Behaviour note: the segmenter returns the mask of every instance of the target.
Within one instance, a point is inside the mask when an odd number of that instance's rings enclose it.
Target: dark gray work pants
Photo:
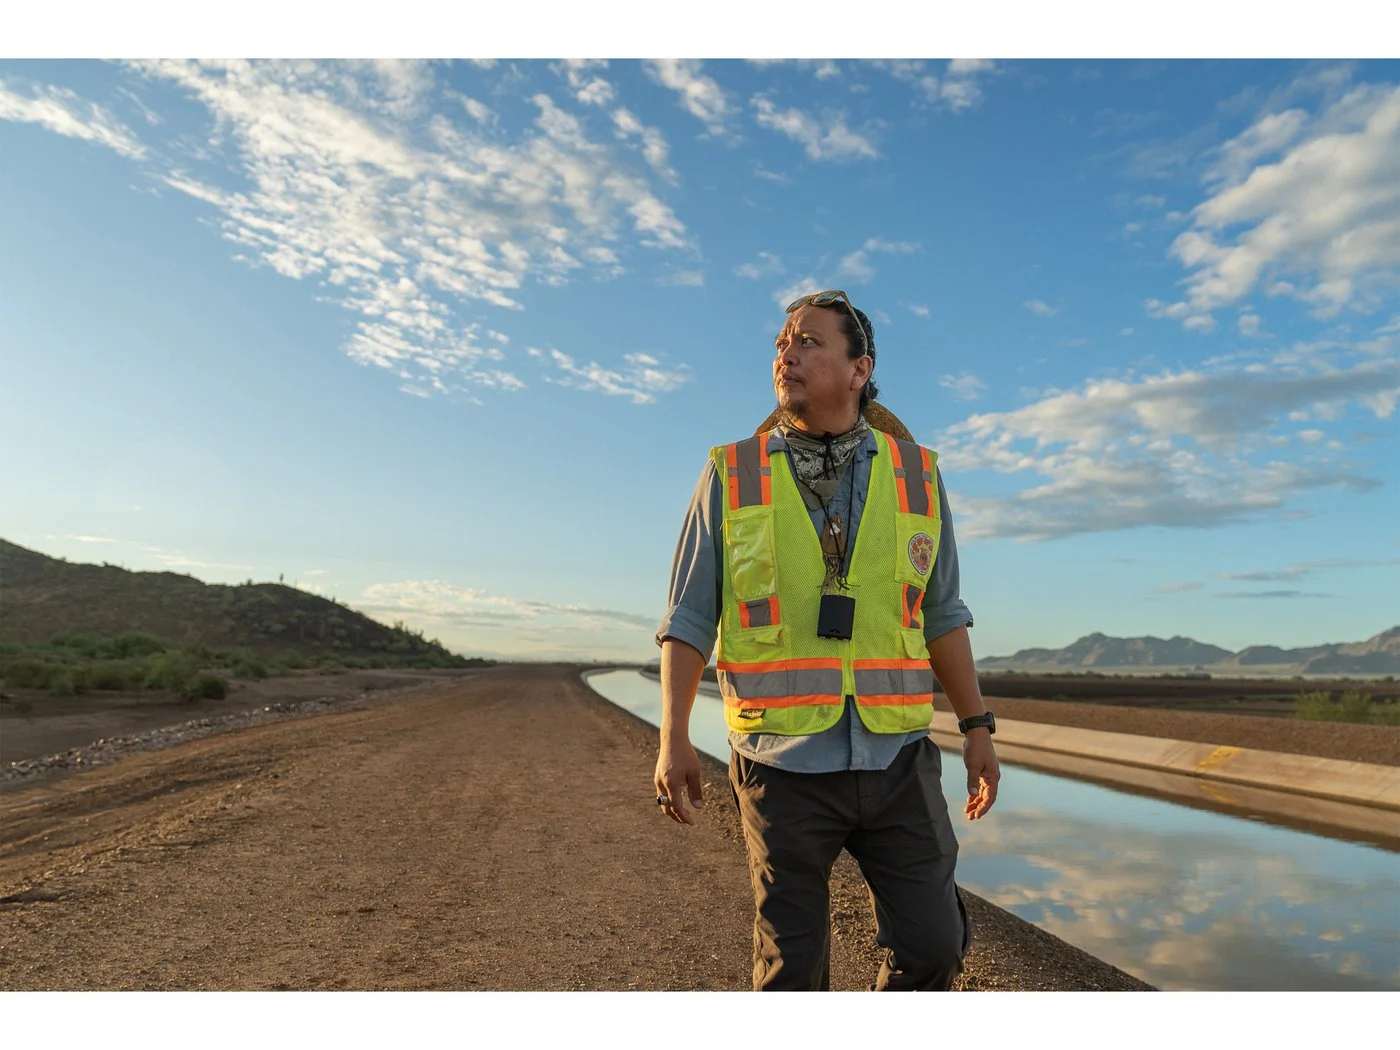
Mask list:
[[[941,760],[937,745],[926,737],[902,748],[888,770],[809,774],[784,771],[731,752],[729,781],[742,818],[755,901],[753,986],[755,990],[828,990],[829,982],[830,927],[829,875],[843,846],[856,859],[869,886],[877,925],[877,943],[886,950],[873,990],[948,990],[961,969],[971,934],[965,910],[953,880],[958,847],[940,785]]]

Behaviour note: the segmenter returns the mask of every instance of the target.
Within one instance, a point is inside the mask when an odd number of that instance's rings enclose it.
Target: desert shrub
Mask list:
[[[256,679],[266,679],[269,674],[268,667],[259,660],[243,660],[234,665],[232,669],[233,676],[237,678]]]
[[[278,653],[274,658],[275,663],[290,669],[301,669],[307,667],[307,661],[297,650],[287,649]]]
[[[1341,694],[1338,704],[1337,718],[1342,721],[1362,723],[1371,721],[1371,710],[1372,702],[1370,694],[1354,690],[1347,690]]]
[[[333,660],[322,665],[322,672],[329,674],[341,674],[346,673],[346,668],[340,663]]]
[[[144,683],[148,688],[181,691],[193,679],[198,670],[193,660],[188,654],[176,649],[168,649],[151,658],[148,672]]]
[[[52,649],[62,649],[81,655],[90,659],[101,655],[110,643],[102,637],[96,634],[81,632],[69,632],[52,637],[48,644]]]
[[[49,661],[34,659],[22,659],[8,663],[3,669],[4,676],[9,685],[31,688],[49,688],[52,678],[63,669],[60,665]]]
[[[113,639],[105,648],[103,655],[118,659],[149,657],[169,649],[168,643],[151,635],[138,632],[128,632]]]
[[[27,714],[33,710],[33,705],[31,701],[27,699],[22,698],[14,701],[12,705],[14,711],[19,714]]]
[[[147,660],[112,660],[94,663],[87,668],[88,682],[91,689],[118,691],[141,688],[148,673]]]
[[[1392,701],[1379,701],[1374,704],[1371,711],[1371,718],[1372,722],[1379,725],[1394,726],[1400,726],[1400,703]]]
[[[1324,691],[1302,692],[1295,698],[1293,717],[1306,720],[1333,720],[1335,716],[1335,708],[1332,702],[1330,692]]]
[[[201,674],[191,679],[183,689],[183,694],[188,700],[211,699],[224,699],[228,692],[228,682],[222,677],[211,674]]]
[[[76,690],[72,674],[64,670],[52,676],[49,683],[49,689],[52,695],[58,697],[73,696]]]

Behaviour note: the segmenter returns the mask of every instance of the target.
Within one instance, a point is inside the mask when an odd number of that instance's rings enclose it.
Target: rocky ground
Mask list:
[[[742,842],[721,764],[704,758],[709,804],[699,828],[681,828],[664,819],[650,801],[656,730],[591,693],[577,678],[577,668],[536,666],[421,677],[365,692],[365,681],[297,681],[292,694],[277,694],[271,680],[225,715],[201,712],[176,734],[123,724],[93,751],[68,745],[74,760],[37,766],[14,749],[15,715],[0,722],[11,772],[0,802],[0,989],[743,989],[749,985],[750,899]],[[974,930],[964,989],[1141,989],[1143,983],[969,894]],[[868,898],[858,871],[845,857],[833,874],[833,987],[866,988],[878,962]],[[31,727],[30,747],[44,737]]]

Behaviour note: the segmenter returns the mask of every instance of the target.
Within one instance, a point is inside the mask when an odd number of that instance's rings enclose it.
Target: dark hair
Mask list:
[[[842,332],[847,337],[849,358],[853,360],[861,356],[861,336],[856,326],[858,322],[865,335],[865,342],[872,364],[872,374],[861,391],[859,410],[864,412],[869,402],[878,398],[879,393],[877,385],[873,377],[873,370],[876,358],[876,348],[871,321],[865,313],[857,308],[847,309],[845,303],[837,302],[820,308],[834,311],[842,318]]]

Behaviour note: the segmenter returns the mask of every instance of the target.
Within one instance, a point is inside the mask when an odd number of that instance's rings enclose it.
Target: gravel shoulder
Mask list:
[[[751,904],[741,835],[721,764],[703,756],[708,804],[698,828],[681,828],[662,818],[649,801],[656,730],[592,693],[569,666],[514,666],[353,697],[317,718],[288,718],[197,738],[72,775],[13,784],[0,798],[0,987],[7,989],[746,989],[749,985]],[[969,894],[974,933],[963,989],[1144,989],[1147,985]],[[833,988],[866,988],[879,962],[868,898],[856,865],[843,856],[833,875]]]

